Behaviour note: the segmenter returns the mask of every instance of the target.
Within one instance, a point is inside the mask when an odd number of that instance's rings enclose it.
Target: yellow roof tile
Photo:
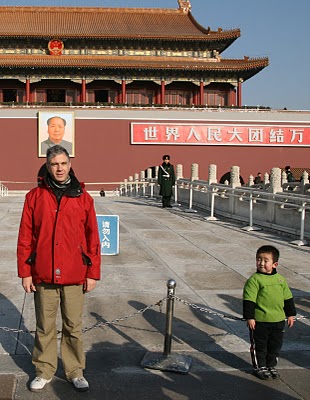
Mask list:
[[[68,38],[72,37],[82,38],[86,37],[99,38],[145,38],[183,40],[203,40],[207,41],[222,40],[234,40],[240,36],[240,30],[236,29],[224,31],[220,29],[213,31],[204,28],[196,22],[191,13],[185,13],[177,9],[117,8],[55,7],[31,7],[0,7],[0,37],[49,37]]]

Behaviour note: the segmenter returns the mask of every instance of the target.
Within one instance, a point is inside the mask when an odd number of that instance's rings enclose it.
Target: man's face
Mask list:
[[[59,183],[63,183],[67,181],[69,175],[70,167],[71,169],[71,164],[69,160],[65,154],[60,154],[52,158],[50,163],[48,166],[48,170],[53,180]]]
[[[50,120],[50,122],[48,126],[48,134],[51,141],[56,144],[59,144],[62,140],[65,133],[65,127],[64,122],[61,118],[57,117],[55,117]]]
[[[167,165],[170,161],[169,158],[165,158],[164,161]]]

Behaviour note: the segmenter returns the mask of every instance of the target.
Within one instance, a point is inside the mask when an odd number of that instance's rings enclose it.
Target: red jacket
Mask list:
[[[44,183],[39,187],[32,189],[26,196],[19,231],[17,252],[18,266],[18,276],[22,278],[32,276],[35,284],[42,282],[64,285],[77,284],[83,284],[87,278],[100,279],[100,263],[101,259],[99,234],[93,200],[73,175],[72,184],[69,191],[65,193],[58,204],[56,197],[51,189]]]

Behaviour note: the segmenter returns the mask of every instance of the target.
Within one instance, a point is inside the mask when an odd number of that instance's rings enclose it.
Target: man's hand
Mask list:
[[[33,283],[32,276],[29,277],[23,278],[22,279],[22,285],[26,293],[36,292],[36,288],[34,284]]]
[[[96,282],[98,281],[95,280],[90,278],[86,278],[86,282],[84,284],[84,290],[85,292],[89,292],[93,290],[96,286]]]

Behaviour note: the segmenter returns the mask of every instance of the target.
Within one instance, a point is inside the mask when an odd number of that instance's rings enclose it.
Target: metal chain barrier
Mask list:
[[[226,315],[222,313],[219,313],[207,308],[199,306],[195,303],[191,303],[173,294],[168,294],[168,296],[160,300],[153,304],[146,306],[146,307],[126,316],[118,318],[111,321],[99,322],[91,326],[83,328],[82,331],[84,333],[94,329],[115,324],[120,322],[125,321],[138,315],[141,315],[148,310],[158,306],[161,313],[163,303],[168,300],[175,300],[179,302],[196,310],[216,316],[222,318],[240,321],[246,321],[246,319],[239,317]],[[0,329],[6,332],[35,334],[35,331],[4,327],[0,327]],[[294,318],[296,321],[306,319],[310,319],[310,316],[302,316],[302,315]],[[57,334],[62,333],[58,329]]]
[[[101,322],[99,322],[89,327],[86,327],[82,329],[83,334],[84,333],[97,328],[104,326],[112,325],[122,321],[126,321],[128,319],[142,314],[148,310],[153,308],[157,305],[162,313],[162,306],[163,302],[167,300],[167,296],[154,304],[150,305],[131,314],[130,315],[119,318],[117,318],[111,321]]]
[[[198,310],[202,312],[206,313],[223,318],[235,320],[238,320],[245,321],[245,319],[240,317],[229,316],[221,313],[219,313],[203,307],[201,307],[193,303],[191,303],[178,297],[178,296],[173,295],[172,297],[179,302],[194,309]]]
[[[201,307],[193,303],[191,303],[175,295],[171,295],[170,297],[183,304],[192,308],[200,311],[206,313],[223,318],[229,319],[242,321],[246,321],[246,319],[241,317],[230,316],[220,313],[214,311],[203,307]],[[309,319],[310,319],[310,316],[301,316],[293,318],[296,320]]]
[[[157,305],[162,313],[162,308],[163,302],[167,300],[168,296],[156,302],[127,316],[121,317],[122,318],[117,318],[111,321],[101,322],[99,322],[89,327],[86,327],[82,329],[83,334],[84,333],[90,331],[90,330],[104,326],[112,325],[122,321],[126,321],[128,319],[142,314],[148,310],[153,308]],[[33,334],[36,332],[34,331],[26,330],[13,328],[5,327],[0,327],[0,330],[7,332],[20,333],[24,333]],[[57,334],[58,334],[62,333],[58,329]]]

